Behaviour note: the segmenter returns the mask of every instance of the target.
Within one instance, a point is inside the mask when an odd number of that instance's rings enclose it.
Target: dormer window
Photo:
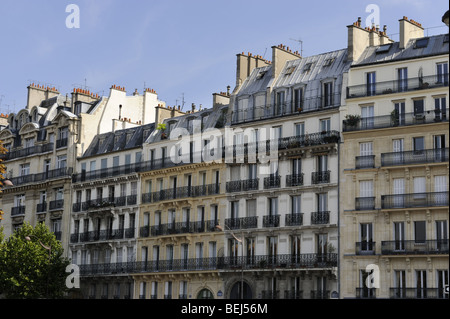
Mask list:
[[[415,43],[414,49],[423,48],[427,47],[429,40],[429,38],[420,38],[422,39],[417,39]]]
[[[268,71],[260,71],[256,77],[257,80],[262,79],[266,73]]]
[[[303,72],[309,72],[311,70],[313,63],[309,63],[305,64],[304,69],[303,67]]]
[[[382,45],[376,50],[376,54],[385,53],[389,51],[392,45],[393,44],[384,44],[386,45]]]
[[[325,61],[323,66],[326,67],[331,66],[335,60],[334,56],[333,58],[330,58],[326,60]]]
[[[25,148],[29,148],[34,146],[34,143],[35,139],[33,138],[29,138],[25,139]]]
[[[286,69],[285,75],[289,75],[292,74],[296,67],[294,66],[287,68],[287,71]]]

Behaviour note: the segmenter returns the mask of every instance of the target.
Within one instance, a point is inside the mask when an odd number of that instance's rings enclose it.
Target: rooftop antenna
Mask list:
[[[289,39],[299,43],[300,45],[300,54],[303,58],[303,41],[300,39],[295,39],[291,38]]]

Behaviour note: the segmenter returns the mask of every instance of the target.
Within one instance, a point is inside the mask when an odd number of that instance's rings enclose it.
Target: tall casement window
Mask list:
[[[376,72],[370,72],[366,74],[366,95],[368,96],[372,96],[376,94]]]
[[[323,102],[323,106],[326,107],[333,106],[333,82],[329,81],[331,82],[326,82],[321,85],[323,85],[322,98]]]
[[[414,117],[415,115],[416,119],[421,119],[424,115],[424,99],[417,99],[413,101],[414,113]]]
[[[445,85],[448,85],[448,63],[444,62],[446,63],[437,63],[436,66],[436,73],[437,79],[436,77],[437,83],[441,83]]]
[[[399,125],[404,125],[405,123],[405,103],[404,101],[394,102],[394,107],[393,116],[391,117],[392,123],[394,126]]]
[[[446,98],[445,96],[443,97],[436,97],[434,98],[435,102],[435,120],[444,120],[447,118],[446,109]]]
[[[329,132],[331,129],[331,121],[328,117],[327,119],[321,119],[319,125],[320,123],[320,128],[321,132]]]
[[[293,89],[293,112],[297,111],[299,112],[303,110],[303,88]]]
[[[301,123],[296,123],[295,126],[295,135],[298,136],[304,136],[305,134],[305,123],[303,122]]]
[[[361,223],[360,226],[360,244],[361,242],[360,250],[361,254],[368,254],[372,252],[373,252],[374,247],[373,238],[373,227],[372,223]]]
[[[362,106],[361,109],[361,118],[360,122],[362,127],[367,129],[368,128],[373,128],[374,124],[374,107],[373,105],[370,105],[366,106]]]
[[[407,70],[407,68],[400,68],[398,69],[397,70],[397,79],[398,91],[401,92],[407,91],[408,87]]]
[[[276,93],[276,98],[274,111],[274,115],[279,115],[283,114],[283,111],[285,107],[285,92],[283,91],[281,91]]]

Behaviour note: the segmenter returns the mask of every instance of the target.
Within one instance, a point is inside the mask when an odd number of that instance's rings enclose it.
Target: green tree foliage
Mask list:
[[[15,231],[14,234],[5,240],[0,228],[0,293],[3,297],[16,299],[31,298],[63,298],[67,290],[65,282],[66,277],[70,274],[65,272],[67,265],[70,264],[69,260],[63,256],[63,249],[61,244],[45,224],[40,223],[34,228],[27,223]]]

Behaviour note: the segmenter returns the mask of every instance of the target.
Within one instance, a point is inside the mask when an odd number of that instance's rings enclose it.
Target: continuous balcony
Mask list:
[[[445,192],[440,192],[418,193],[405,194],[389,195],[381,195],[381,208],[384,209],[410,208],[435,207],[448,206],[448,199],[449,191]]]
[[[432,149],[424,150],[410,151],[387,153],[381,153],[381,163],[382,167],[391,166],[421,164],[440,163],[449,161],[449,148],[444,148],[440,149]]]
[[[214,184],[194,186],[188,186],[166,189],[154,192],[146,193],[142,195],[142,203],[153,203],[168,200],[180,199],[192,197],[199,197],[203,196],[216,195],[220,193],[220,183],[216,183]]]
[[[66,167],[64,168],[60,168],[46,171],[41,173],[33,174],[28,174],[23,176],[15,177],[9,179],[13,184],[15,186],[19,186],[31,183],[35,183],[61,178],[67,178],[71,177],[73,170],[72,168]]]
[[[347,87],[347,99],[389,94],[421,90],[444,87],[448,87],[449,83],[448,79],[450,74],[448,74],[425,76],[405,79],[403,80],[396,80],[377,82],[370,84],[362,84]]]
[[[0,154],[0,158],[6,161],[7,160],[11,160],[19,158],[26,157],[32,155],[37,155],[39,154],[48,152],[53,151],[54,147],[54,143],[46,143],[48,144],[37,145],[25,148],[16,148],[5,154]]]
[[[399,127],[426,124],[434,124],[442,122],[449,122],[449,111],[448,107],[444,113],[439,110],[427,110],[422,113],[406,113],[399,116],[391,115],[385,115],[362,118],[355,123],[349,124],[344,120],[343,123],[343,132],[347,132],[369,130],[375,129]]]
[[[296,255],[290,254],[229,257],[191,258],[130,262],[79,265],[81,276],[127,273],[148,273],[171,272],[218,270],[230,271],[234,272],[237,270],[282,269],[290,270],[293,269],[320,269],[337,267],[337,254],[333,253],[323,254],[312,253],[308,254],[300,254]]]
[[[135,228],[122,228],[120,229],[113,229],[93,231],[71,234],[70,239],[70,243],[83,243],[105,241],[135,238]]]
[[[390,298],[393,299],[448,299],[449,294],[444,292],[444,288],[390,288],[389,293],[390,291]]]
[[[381,241],[381,253],[384,255],[405,255],[424,254],[429,255],[438,254],[449,254],[449,239],[443,239],[441,240],[408,240],[386,241]]]
[[[142,237],[172,235],[179,234],[194,233],[198,233],[218,231],[219,230],[215,227],[220,223],[216,220],[210,220],[206,221],[179,222],[178,222],[149,226],[142,226],[140,230],[140,236]]]
[[[257,228],[258,226],[258,218],[257,216],[253,216],[251,217],[231,218],[229,218],[225,219],[225,223],[226,229],[224,230],[232,229],[230,230],[243,229]]]

